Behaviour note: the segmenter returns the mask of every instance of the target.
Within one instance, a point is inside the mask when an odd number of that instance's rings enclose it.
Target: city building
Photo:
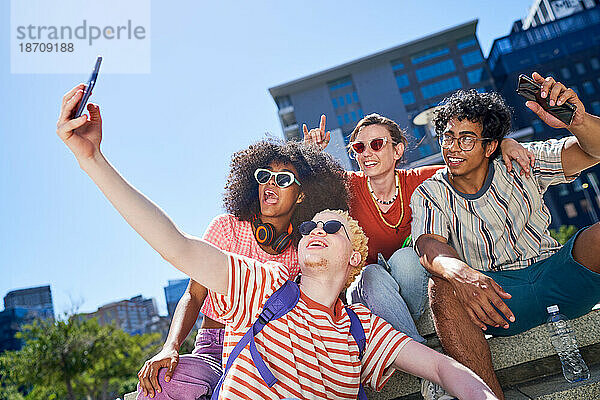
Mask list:
[[[521,25],[522,29],[527,29],[553,21],[587,9],[591,9],[600,4],[600,0],[534,0],[527,16],[517,26]]]
[[[5,309],[21,308],[27,310],[39,318],[54,318],[54,310],[52,300],[51,290],[49,285],[36,287],[14,290],[7,293],[4,298],[4,305]]]
[[[495,40],[491,49],[488,62],[497,89],[514,109],[514,128],[519,129],[531,126],[534,131],[533,140],[543,140],[562,137],[571,134],[565,129],[558,130],[549,127],[539,120],[536,115],[524,106],[525,100],[516,94],[517,79],[521,73],[530,75],[534,70],[545,76],[552,76],[557,80],[574,89],[590,113],[600,115],[600,5],[542,24],[532,26],[525,30],[513,30],[509,35]],[[556,228],[561,225],[572,225],[583,227],[598,221],[600,213],[600,167],[596,166],[586,171],[572,183],[551,187],[544,198],[552,214],[552,227]]]
[[[165,297],[168,311],[169,321],[172,319],[175,309],[179,301],[186,290],[189,283],[189,278],[184,278],[186,279],[170,280],[168,282],[168,286],[164,286]],[[195,328],[197,329],[200,327],[203,317],[203,313],[200,313],[197,320],[195,324]]]
[[[95,312],[81,315],[85,318],[97,318],[100,325],[105,325],[114,323],[115,325],[131,335],[147,333],[146,325],[152,322],[154,317],[158,316],[156,305],[154,299],[144,299],[140,294],[128,300],[123,300],[107,304],[101,307]]]
[[[164,287],[165,296],[167,307],[168,315],[171,319],[172,317],[178,302],[184,293],[189,283],[189,278],[184,278],[186,279],[170,280],[168,282],[168,286]]]
[[[349,135],[356,124],[363,116],[373,112],[389,117],[408,129],[410,139],[405,158],[409,166],[422,165],[441,161],[437,140],[422,126],[413,124],[413,118],[423,111],[436,105],[445,97],[457,89],[473,88],[483,91],[494,89],[494,85],[476,35],[477,19],[467,23],[308,76],[270,88],[270,92],[278,108],[278,114],[286,140],[302,140],[301,126],[304,122],[310,127],[318,126],[320,115],[325,114],[327,118],[327,129],[331,131],[332,138],[327,151],[340,160],[346,169],[356,169],[356,165],[348,156],[346,149]]]
[[[7,350],[18,350],[22,347],[22,342],[14,336],[22,329],[23,325],[30,324],[35,320],[35,314],[33,314],[26,309],[16,307],[18,308],[11,308],[3,310],[0,314],[0,353]]]
[[[14,337],[21,330],[23,325],[30,324],[36,319],[54,319],[54,311],[50,286],[46,285],[44,286],[14,290],[7,293],[4,298],[4,305],[5,309],[0,313],[0,352],[7,350],[19,350],[22,344],[21,341]]]
[[[165,340],[168,334],[170,326],[171,318],[167,316],[161,316],[155,315],[151,320],[146,322],[145,327],[145,333],[160,333],[163,340]]]

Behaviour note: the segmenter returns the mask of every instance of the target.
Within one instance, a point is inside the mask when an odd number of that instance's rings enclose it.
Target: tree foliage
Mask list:
[[[555,239],[561,244],[564,245],[578,230],[576,226],[570,225],[561,225],[558,230],[550,229],[550,235]]]
[[[179,349],[179,353],[180,355],[184,354],[188,354],[192,353],[195,347],[195,330],[192,330],[192,331],[186,338],[182,343]]]
[[[75,400],[84,399],[105,400],[117,398],[123,393],[135,390],[138,370],[146,359],[157,351],[160,343],[160,334],[152,334],[131,336],[113,325],[100,326],[96,319],[85,319],[74,315],[64,320],[54,321],[36,321],[31,325],[27,325],[18,335],[25,343],[19,351],[8,351],[0,355],[0,374],[3,384],[0,388],[0,399],[12,400],[63,399]]]

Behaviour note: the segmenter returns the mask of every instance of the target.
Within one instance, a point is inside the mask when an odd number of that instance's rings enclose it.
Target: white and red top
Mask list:
[[[251,258],[262,262],[273,261],[278,262],[277,266],[289,269],[289,274],[293,278],[299,273],[298,258],[296,246],[291,245],[281,254],[273,255],[266,252],[259,246],[254,236],[251,223],[247,221],[241,221],[231,214],[223,214],[214,218],[207,229],[204,234],[203,239],[224,251],[230,252]],[[224,324],[225,322],[217,317],[214,311],[210,296],[207,296],[201,311],[205,315],[212,319]]]
[[[246,399],[250,398],[273,399],[289,398],[308,399],[357,399],[360,381],[379,391],[395,370],[391,365],[403,347],[411,339],[359,304],[351,306],[361,320],[367,341],[363,359],[359,361],[359,348],[350,332],[350,319],[340,300],[335,304],[334,311],[312,300],[302,293],[295,308],[279,319],[269,322],[255,339],[257,349],[279,382],[269,389],[253,363],[247,346],[235,360],[224,381],[220,394],[220,399]],[[215,312],[226,321],[226,329],[223,354],[223,365],[226,365],[229,354],[258,317],[266,300],[291,277],[287,269],[274,262],[264,263],[234,254],[228,254],[229,282],[227,295],[222,295],[211,292]]]

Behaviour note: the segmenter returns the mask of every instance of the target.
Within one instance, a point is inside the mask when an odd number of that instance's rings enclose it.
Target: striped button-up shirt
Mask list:
[[[475,194],[465,194],[458,191],[449,183],[447,168],[442,169],[416,189],[410,201],[413,214],[412,235],[415,241],[423,234],[434,234],[444,237],[468,265],[477,270],[488,271],[519,269],[527,267],[552,255],[560,248],[560,244],[550,236],[548,228],[551,220],[550,212],[543,201],[543,195],[549,186],[572,181],[576,176],[566,178],[560,160],[565,138],[560,140],[552,139],[542,142],[523,143],[525,147],[534,153],[536,160],[529,179],[520,175],[515,168],[509,173],[501,159],[497,157],[490,165],[486,180],[482,188]]]

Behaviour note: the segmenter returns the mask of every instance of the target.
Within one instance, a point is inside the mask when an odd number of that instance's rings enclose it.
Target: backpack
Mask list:
[[[217,400],[226,375],[234,361],[245,347],[249,344],[249,348],[253,362],[262,378],[269,387],[272,387],[277,381],[257,350],[254,338],[270,321],[275,320],[286,314],[295,307],[300,297],[300,290],[298,284],[288,279],[265,303],[262,311],[257,319],[242,338],[236,345],[229,356],[222,376],[211,397],[211,400]],[[359,359],[362,359],[366,344],[366,339],[363,327],[357,315],[350,307],[346,306],[346,310],[350,318],[351,324],[350,331],[359,348]],[[360,384],[358,398],[358,400],[366,400],[367,398],[362,384]]]

